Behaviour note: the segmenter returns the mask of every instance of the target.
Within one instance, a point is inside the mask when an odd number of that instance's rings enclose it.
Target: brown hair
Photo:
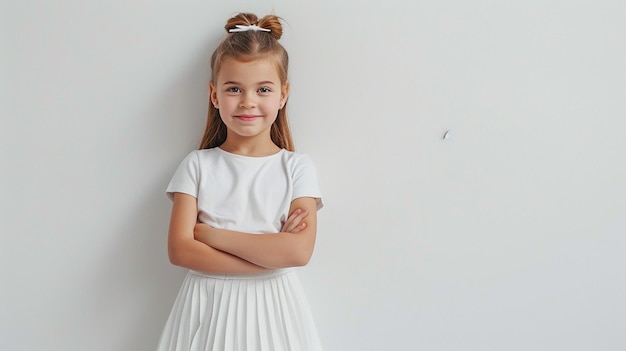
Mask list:
[[[218,45],[211,58],[211,69],[212,73],[211,82],[214,83],[223,62],[225,58],[233,58],[240,61],[250,61],[261,58],[271,57],[275,60],[282,87],[287,83],[288,55],[285,49],[278,41],[282,35],[282,26],[279,18],[273,15],[265,16],[259,20],[256,15],[248,13],[240,13],[228,20],[225,26],[228,36]],[[199,149],[205,149],[219,146],[226,140],[227,129],[220,117],[219,110],[209,102],[207,122]],[[294,146],[287,118],[286,101],[283,108],[279,110],[278,115],[270,130],[271,139],[278,147],[293,151]],[[252,30],[240,32],[229,32],[230,29],[235,29],[237,25],[256,25],[261,28],[267,29],[271,31],[256,31]]]

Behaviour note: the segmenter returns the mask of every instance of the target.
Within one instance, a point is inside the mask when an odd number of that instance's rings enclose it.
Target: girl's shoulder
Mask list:
[[[311,157],[307,154],[298,152],[288,151],[284,151],[283,161],[285,168],[289,170],[292,174],[299,174],[303,173],[316,174],[316,167]]]
[[[213,157],[218,154],[220,149],[217,147],[213,147],[215,148],[199,149],[198,149],[191,151],[191,154],[195,154],[198,157]]]
[[[283,149],[282,151],[284,154],[283,158],[292,162],[300,164],[302,163],[306,164],[310,163],[312,164],[313,162],[311,158],[308,154],[292,151],[285,150]]]
[[[218,154],[218,153],[215,147],[210,149],[196,149],[189,152],[183,160],[182,164],[194,165],[198,165],[204,163],[209,162],[214,159]]]

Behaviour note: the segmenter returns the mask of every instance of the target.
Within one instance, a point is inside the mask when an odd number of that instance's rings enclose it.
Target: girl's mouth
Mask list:
[[[256,119],[261,117],[262,116],[252,115],[237,115],[235,117],[243,121],[253,121]]]

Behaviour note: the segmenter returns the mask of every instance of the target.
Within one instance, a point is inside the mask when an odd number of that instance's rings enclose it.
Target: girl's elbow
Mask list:
[[[170,263],[176,266],[184,266],[185,264],[184,260],[187,255],[184,255],[181,249],[175,245],[168,245],[168,256]]]
[[[309,262],[312,255],[312,250],[308,248],[301,248],[300,250],[296,250],[296,251],[292,257],[292,265],[295,267],[299,267],[306,266]]]
[[[180,260],[180,256],[177,254],[175,250],[168,249],[168,254],[169,262],[173,265],[180,266],[181,264]]]
[[[302,267],[307,265],[310,260],[310,257],[301,257],[295,261],[293,266],[296,267]]]

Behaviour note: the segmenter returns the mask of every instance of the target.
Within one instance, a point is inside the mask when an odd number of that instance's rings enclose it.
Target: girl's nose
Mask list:
[[[255,106],[255,102],[254,97],[250,94],[243,94],[240,103],[240,107],[243,108],[252,108]]]

